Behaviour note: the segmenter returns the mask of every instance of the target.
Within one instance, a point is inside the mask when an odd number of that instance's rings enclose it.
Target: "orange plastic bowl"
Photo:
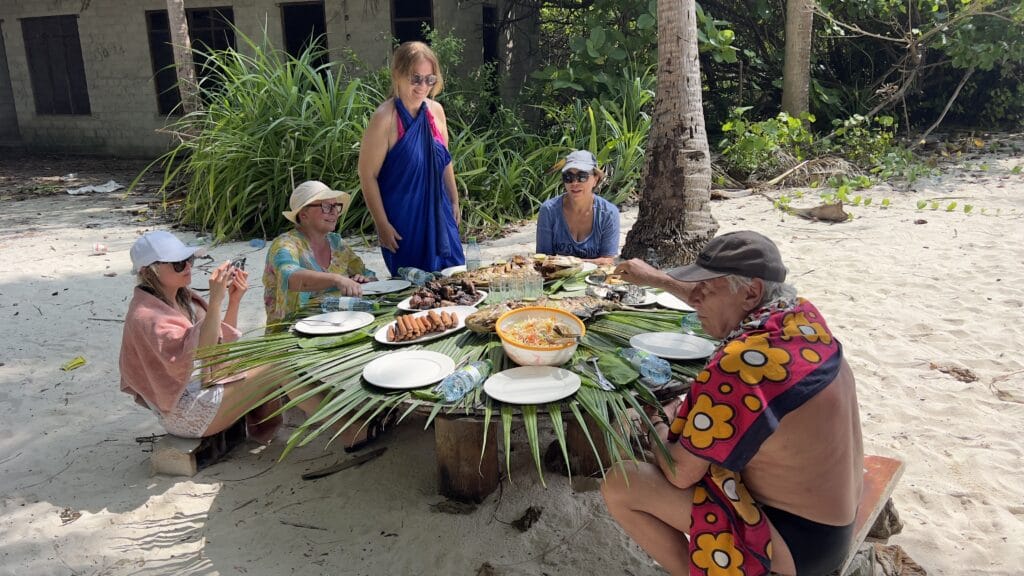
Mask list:
[[[496,324],[496,330],[501,341],[506,355],[516,363],[523,366],[559,366],[570,360],[579,345],[577,341],[569,340],[550,346],[536,346],[520,343],[510,338],[505,330],[515,324],[524,320],[553,318],[566,324],[581,336],[585,334],[585,325],[581,319],[570,313],[556,308],[542,307],[525,307],[507,312],[500,317]]]

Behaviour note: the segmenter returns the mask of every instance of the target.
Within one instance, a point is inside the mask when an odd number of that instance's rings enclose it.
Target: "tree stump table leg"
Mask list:
[[[485,451],[483,446],[484,436],[484,423],[482,419],[470,417],[438,416],[434,421],[439,493],[454,500],[480,502],[496,489],[499,481],[498,467],[496,426],[489,426]]]
[[[590,415],[584,415],[584,423],[597,450],[596,455],[580,423],[574,419],[567,419],[566,440],[569,458],[570,470],[574,475],[591,476],[599,473],[611,465],[611,458],[608,451],[603,431]]]

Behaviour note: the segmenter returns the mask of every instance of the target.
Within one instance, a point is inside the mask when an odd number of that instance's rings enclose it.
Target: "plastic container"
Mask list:
[[[102,255],[108,253],[108,245],[101,243],[95,243],[93,246],[93,255]]]
[[[538,346],[522,344],[510,338],[506,330],[515,324],[531,318],[553,318],[568,325],[574,334],[585,335],[585,325],[579,318],[568,312],[558,309],[538,306],[521,308],[504,313],[496,322],[496,331],[502,343],[506,356],[521,366],[560,366],[571,359],[579,344],[578,340],[567,338],[552,346]]]
[[[634,348],[624,348],[619,350],[619,355],[631,363],[631,365],[639,371],[642,377],[646,379],[651,383],[655,385],[662,385],[668,382],[672,376],[670,364],[666,360],[642,350]]]
[[[266,240],[259,238],[254,238],[249,241],[249,246],[258,249],[263,249],[266,245]]]
[[[469,364],[460,368],[445,378],[433,389],[434,391],[443,396],[446,402],[455,402],[461,400],[464,396],[483,384],[491,372],[492,364],[490,360],[481,360]]]
[[[467,271],[471,271],[479,269],[481,264],[481,251],[477,241],[476,237],[469,237],[467,240],[467,244],[465,250],[465,258]]]
[[[702,330],[702,325],[696,313],[687,313],[682,315],[681,322],[681,326],[683,333],[692,334],[699,330]]]
[[[434,274],[430,273],[414,267],[400,267],[397,272],[399,277],[408,281],[418,286],[422,286],[428,282],[435,279]]]
[[[322,298],[321,305],[322,312],[347,311],[373,311],[380,308],[380,304],[377,302],[356,297],[338,297],[331,296]]]

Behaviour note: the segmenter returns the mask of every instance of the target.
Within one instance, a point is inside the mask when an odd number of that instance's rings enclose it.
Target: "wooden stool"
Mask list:
[[[862,495],[857,512],[854,530],[854,537],[846,557],[838,574],[846,575],[856,573],[849,570],[862,544],[872,529],[881,512],[885,509],[891,495],[903,472],[905,466],[903,462],[897,459],[871,455],[866,455],[864,461],[864,474]]]
[[[150,460],[151,474],[158,474],[178,476],[193,476],[199,471],[217,462],[238,445],[247,439],[245,421],[244,417],[220,433],[210,436],[196,439],[165,435],[155,442]]]

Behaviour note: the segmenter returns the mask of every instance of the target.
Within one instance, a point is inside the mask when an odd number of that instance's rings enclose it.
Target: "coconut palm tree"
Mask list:
[[[643,177],[643,190],[638,219],[628,234],[622,253],[623,257],[639,257],[658,267],[691,263],[700,250],[717,231],[718,226],[710,211],[710,187],[712,175],[702,105],[700,63],[698,54],[695,0],[658,0],[658,81]]]
[[[785,36],[785,53],[783,75],[783,85],[782,110],[793,116],[797,116],[808,111],[810,74],[810,58],[813,35],[813,0],[787,0],[786,7]]]
[[[182,112],[186,114],[197,111],[200,107],[200,102],[186,14],[183,0],[167,0],[167,11],[175,64],[178,80],[178,86],[181,98]]]

